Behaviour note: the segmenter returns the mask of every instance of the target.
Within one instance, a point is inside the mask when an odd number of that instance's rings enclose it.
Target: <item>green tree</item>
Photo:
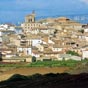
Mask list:
[[[80,55],[76,52],[74,51],[70,51],[70,50],[66,52],[66,54],[70,54],[73,55],[78,56]]]
[[[82,30],[79,30],[79,32],[84,33],[84,32],[83,28]]]
[[[32,58],[32,62],[36,62],[36,57],[34,55]]]
[[[2,53],[0,51],[0,61],[2,61]]]

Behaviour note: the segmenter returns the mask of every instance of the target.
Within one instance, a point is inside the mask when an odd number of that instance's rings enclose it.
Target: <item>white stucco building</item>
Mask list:
[[[88,50],[84,50],[86,51],[82,51],[82,59],[88,58]]]
[[[24,52],[25,55],[32,55],[32,48],[30,47],[18,47],[17,50],[18,54],[20,52]]]

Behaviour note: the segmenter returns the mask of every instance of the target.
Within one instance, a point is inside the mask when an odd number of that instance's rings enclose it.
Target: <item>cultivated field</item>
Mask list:
[[[42,74],[51,73],[62,73],[67,71],[70,69],[67,67],[51,67],[53,68],[49,67],[32,67],[28,68],[17,68],[3,72],[0,74],[0,81],[5,80],[12,76],[14,74],[28,75],[32,75],[38,73]]]

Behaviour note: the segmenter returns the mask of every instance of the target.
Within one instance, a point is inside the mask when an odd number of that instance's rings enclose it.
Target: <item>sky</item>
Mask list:
[[[33,9],[34,11],[35,9],[35,11],[38,17],[39,16],[49,16],[62,15],[79,14],[87,14],[88,12],[88,0],[0,0],[0,20],[3,22],[9,22],[16,21],[18,22],[24,20],[24,16],[31,13]]]

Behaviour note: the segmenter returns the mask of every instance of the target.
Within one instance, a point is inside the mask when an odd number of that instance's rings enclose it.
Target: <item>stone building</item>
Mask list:
[[[23,30],[24,33],[27,33],[34,29],[37,29],[43,27],[43,24],[40,23],[35,21],[35,13],[33,11],[32,14],[27,15],[25,18],[25,22],[21,24],[21,26]]]
[[[32,14],[26,16],[25,18],[25,22],[28,23],[34,23],[35,21],[35,12],[33,10]]]

